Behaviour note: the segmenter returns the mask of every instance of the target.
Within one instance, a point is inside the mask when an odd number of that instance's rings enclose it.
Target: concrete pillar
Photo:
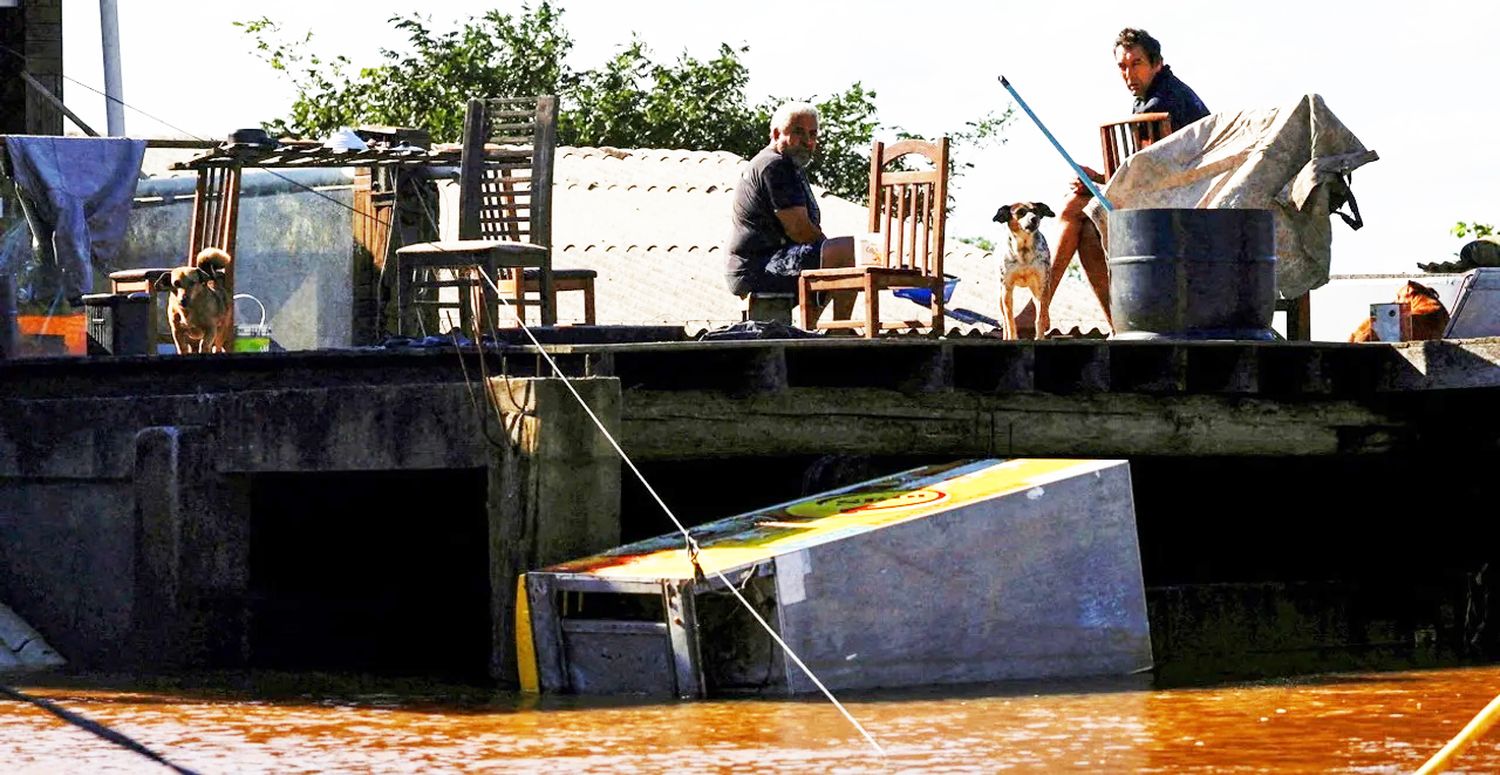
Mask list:
[[[620,459],[560,378],[493,379],[489,382],[493,405],[486,419],[493,445],[489,473],[490,556],[493,640],[491,675],[506,683],[516,683],[514,611],[517,575],[526,571],[604,550],[620,543]],[[573,379],[571,383],[611,434],[618,438],[621,422],[621,387],[616,378]]]
[[[200,426],[164,426],[145,428],[136,435],[134,473],[137,524],[135,596],[133,627],[140,658],[155,665],[230,666],[241,664],[248,658],[248,614],[249,506],[247,489],[228,481],[215,471],[216,438],[210,429]]]

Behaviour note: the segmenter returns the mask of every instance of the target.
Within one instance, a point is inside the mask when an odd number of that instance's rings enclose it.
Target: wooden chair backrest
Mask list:
[[[557,126],[557,97],[550,95],[533,97],[471,99],[467,104],[460,164],[459,215],[459,238],[506,240],[551,246],[551,206]]]
[[[885,266],[918,269],[925,275],[941,277],[943,273],[949,150],[949,139],[944,137],[934,143],[918,140],[902,140],[889,145],[876,141],[872,147],[869,198],[869,231],[882,234]],[[886,169],[907,156],[917,156],[926,161],[930,168],[921,170]]]
[[[215,247],[225,250],[232,256],[236,255],[238,191],[242,169],[236,165],[204,168],[198,173],[190,233],[189,260],[204,248]]]
[[[1105,178],[1110,178],[1127,157],[1165,137],[1173,131],[1169,113],[1142,113],[1123,120],[1103,124],[1100,128],[1101,140],[1104,154]]]

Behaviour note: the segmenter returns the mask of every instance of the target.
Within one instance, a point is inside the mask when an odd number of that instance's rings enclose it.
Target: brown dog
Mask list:
[[[1041,218],[1056,215],[1044,202],[1013,203],[999,208],[993,220],[1008,226],[1007,249],[1002,262],[1002,277],[1003,291],[1001,303],[1005,339],[1018,339],[1013,298],[1014,287],[1019,285],[1030,290],[1037,308],[1035,338],[1042,339],[1049,326],[1048,310],[1044,304],[1051,263],[1050,249],[1045,238],[1039,231]]]
[[[1411,337],[1412,341],[1441,339],[1448,326],[1450,315],[1442,303],[1437,292],[1432,288],[1413,281],[1409,281],[1398,290],[1395,302],[1408,304],[1411,321]],[[1380,341],[1374,330],[1373,320],[1366,318],[1349,338],[1349,342],[1371,342]]]
[[[179,354],[191,352],[225,352],[231,334],[230,317],[232,297],[226,272],[231,263],[231,257],[219,248],[205,248],[194,258],[193,265],[174,268],[170,275],[170,293],[167,308],[173,339]]]

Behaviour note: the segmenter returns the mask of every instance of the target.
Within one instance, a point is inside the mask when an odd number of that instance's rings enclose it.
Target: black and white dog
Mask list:
[[[1005,328],[1003,334],[1006,339],[1018,339],[1013,298],[1014,287],[1019,285],[1031,291],[1037,309],[1036,338],[1041,339],[1048,329],[1050,321],[1047,306],[1050,301],[1048,289],[1051,261],[1050,250],[1045,238],[1039,231],[1041,218],[1056,215],[1046,204],[1038,202],[1022,202],[1000,207],[992,220],[1008,226],[1007,245],[1002,264],[1002,285],[1001,310]]]

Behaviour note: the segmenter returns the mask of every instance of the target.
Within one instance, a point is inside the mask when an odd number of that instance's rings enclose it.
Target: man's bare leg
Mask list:
[[[826,268],[851,267],[855,265],[854,242],[853,237],[838,237],[825,240],[821,250],[821,267]],[[857,291],[831,293],[835,319],[848,320],[852,318]]]
[[[1038,311],[1039,334],[1045,332],[1050,324],[1050,305],[1054,294],[1062,281],[1075,253],[1111,327],[1112,323],[1109,296],[1109,277],[1107,261],[1098,230],[1083,211],[1091,198],[1086,195],[1071,196],[1059,216],[1062,228],[1051,264],[1043,301]]]
[[[1101,306],[1107,322],[1113,330],[1112,313],[1110,303],[1110,281],[1107,260],[1099,232],[1092,222],[1086,220],[1082,226],[1077,250],[1080,263]]]
[[[1083,232],[1089,225],[1083,211],[1091,197],[1084,195],[1072,195],[1068,200],[1059,216],[1062,228],[1058,238],[1056,249],[1051,262],[1043,299],[1039,302],[1036,321],[1038,338],[1044,337],[1050,326],[1050,305],[1056,290],[1065,276],[1067,269],[1079,247]]]

